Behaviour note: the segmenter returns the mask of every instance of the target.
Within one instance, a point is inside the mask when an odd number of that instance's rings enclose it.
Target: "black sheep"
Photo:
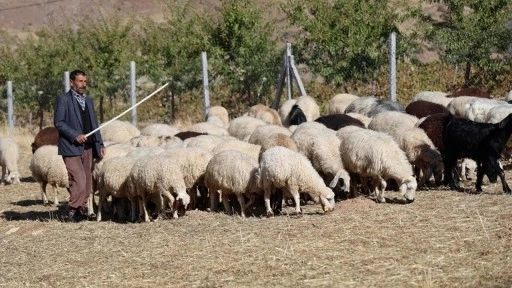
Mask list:
[[[304,113],[300,107],[296,104],[294,105],[293,105],[289,113],[289,125],[299,125],[302,123],[307,122],[307,119]]]
[[[322,116],[314,120],[317,122],[321,123],[326,126],[326,127],[336,131],[346,126],[352,125],[363,128],[366,128],[362,122],[361,121],[350,116],[345,114],[331,114],[333,115],[328,115]]]
[[[457,187],[453,175],[453,168],[455,167],[457,159],[464,158],[471,158],[477,162],[477,172],[476,191],[482,192],[482,182],[484,174],[488,176],[492,183],[499,176],[505,193],[511,194],[512,192],[505,179],[505,174],[498,161],[512,132],[512,114],[510,114],[500,122],[495,124],[485,123],[479,123],[465,119],[459,118],[454,118],[449,121],[444,130],[443,136],[444,150],[443,156],[445,169],[444,182],[454,191]]]

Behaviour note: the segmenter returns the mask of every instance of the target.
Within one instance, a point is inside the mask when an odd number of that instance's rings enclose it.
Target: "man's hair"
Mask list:
[[[70,73],[70,78],[71,80],[75,80],[76,76],[78,75],[87,76],[85,72],[81,70],[75,70]]]

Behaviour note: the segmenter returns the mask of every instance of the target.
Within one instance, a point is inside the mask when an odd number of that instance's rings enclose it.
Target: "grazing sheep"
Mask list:
[[[466,157],[475,160],[478,166],[477,170],[476,191],[481,192],[484,173],[493,183],[499,175],[504,192],[510,194],[512,191],[506,181],[504,171],[500,166],[498,161],[512,132],[512,113],[496,124],[488,123],[478,123],[470,120],[459,118],[454,118],[449,121],[445,128],[443,136],[444,146],[444,153],[443,153],[445,169],[444,181],[454,191],[457,187],[453,174],[453,170],[458,159]]]
[[[304,96],[297,97],[296,100],[297,100],[295,104],[299,106],[303,112],[306,117],[307,121],[313,121],[319,117],[320,115],[320,109],[314,98],[311,97],[306,95],[302,95]],[[290,125],[294,125],[291,123],[290,121]]]
[[[183,141],[177,137],[171,136],[146,136],[140,135],[142,136],[135,137],[129,140],[129,144],[134,146],[135,147],[152,147],[159,146],[174,145],[178,145],[182,144]]]
[[[436,113],[438,114],[433,114],[425,118],[417,127],[423,129],[436,148],[442,153],[444,152],[444,146],[443,142],[444,142],[443,138],[444,130],[447,124],[453,117],[450,113]]]
[[[277,189],[281,189],[293,197],[296,206],[295,208],[297,215],[301,215],[300,200],[299,192],[304,192],[309,194],[315,202],[320,202],[323,210],[327,212],[334,209],[334,193],[330,188],[326,186],[323,180],[313,167],[310,161],[303,155],[280,146],[276,146],[264,152],[261,157],[260,166],[260,172],[261,186],[264,191],[264,199],[268,218],[273,215],[270,203],[271,194]]]
[[[186,148],[177,148],[165,151],[159,156],[167,157],[177,164],[183,175],[187,191],[190,197],[190,202],[189,209],[193,211],[197,207],[201,209],[206,209],[205,205],[208,194],[204,184],[204,175],[208,164],[213,155],[210,151],[195,147],[190,147]]]
[[[228,134],[238,139],[243,141],[247,141],[255,129],[259,126],[263,125],[267,125],[267,123],[260,119],[248,116],[242,116],[234,119],[230,121],[228,128]]]
[[[368,117],[372,117],[382,112],[391,111],[405,112],[405,107],[400,103],[388,100],[381,100],[374,97],[360,97],[351,103],[350,103],[345,110],[345,114],[351,113],[353,112],[357,113],[362,114]]]
[[[387,185],[386,180],[393,179],[398,183],[400,192],[408,202],[413,202],[415,198],[415,193],[417,186],[417,182],[414,176],[412,167],[404,153],[390,135],[384,133],[352,126],[348,126],[337,131],[337,136],[341,138],[340,151],[343,162],[346,170],[371,180],[375,189],[375,193],[379,202],[385,202],[384,192]],[[344,133],[344,129],[349,129],[350,133]]]
[[[58,130],[54,127],[46,127],[37,133],[31,145],[32,150],[32,154],[40,147],[44,145],[55,145],[55,147],[58,143],[58,139],[59,135]]]
[[[289,129],[288,129],[284,127],[275,125],[267,124],[268,125],[263,125],[259,126],[256,128],[248,139],[247,142],[257,145],[261,145],[266,139],[267,138],[273,134],[279,133],[284,134],[289,136],[292,134]]]
[[[227,110],[227,109],[222,106],[212,106],[210,107],[209,107],[207,112],[206,121],[209,122],[218,123],[218,122],[222,123],[222,127],[227,127],[229,123],[229,114]],[[214,120],[211,119],[216,119]]]
[[[227,129],[224,128],[212,123],[208,122],[200,122],[193,124],[189,129],[188,127],[188,131],[201,133],[205,133],[214,135],[218,135],[225,136],[229,135]]]
[[[470,120],[481,123],[485,123],[488,118],[488,114],[492,109],[496,107],[506,106],[510,105],[506,101],[493,99],[479,99],[468,104],[464,112],[464,118]]]
[[[414,96],[411,102],[421,101],[421,100],[442,105],[442,106],[447,107],[452,100],[451,98],[447,98],[447,94],[446,92],[434,91],[423,91],[421,92],[420,92]]]
[[[471,103],[479,100],[481,98],[470,96],[462,96],[454,98],[453,99],[449,104],[448,103],[447,108],[451,114],[457,117],[465,117],[465,114],[467,110]]]
[[[296,103],[297,100],[295,99],[290,99],[286,101],[279,107],[278,112],[282,122],[282,124],[284,127],[288,127],[290,126],[289,121],[289,115],[292,108]]]
[[[236,139],[232,139],[234,140],[228,140],[220,143],[212,150],[213,154],[216,154],[222,151],[229,150],[233,150],[241,152],[246,154],[252,157],[256,160],[259,158],[261,147],[260,145],[251,144],[247,142]]]
[[[263,140],[259,145],[261,146],[260,153],[257,161],[261,160],[261,155],[267,150],[273,147],[278,146],[285,147],[293,151],[297,152],[298,148],[294,140],[288,135],[280,133],[273,133]]]
[[[344,114],[347,115],[360,121],[364,124],[365,127],[369,127],[368,126],[372,119],[364,115],[357,113],[352,112]]]
[[[142,129],[141,128],[140,134],[144,136],[173,136],[180,132],[178,128],[171,126],[167,124],[159,123],[152,123],[154,124],[149,124],[149,125]]]
[[[232,140],[237,138],[235,138],[230,136],[208,135],[202,135],[195,137],[186,139],[183,143],[185,147],[196,147],[204,149],[208,151],[212,152],[215,147],[219,144],[227,140]]]
[[[406,106],[405,110],[407,114],[412,115],[418,118],[422,118],[433,114],[440,113],[448,113],[448,111],[446,107],[440,104],[435,103],[423,100],[419,100],[419,101],[412,102],[408,105]]]
[[[324,125],[328,128],[336,131],[344,127],[349,125],[353,125],[358,126],[364,128],[366,127],[364,123],[357,119],[350,116],[346,114],[333,114],[329,115],[321,116],[320,117],[315,120],[315,121]]]
[[[143,215],[145,223],[150,221],[146,206],[148,200],[152,199],[156,206],[156,213],[159,214],[163,206],[163,198],[168,201],[173,210],[173,215],[176,215],[176,211],[184,207],[186,209],[190,201],[190,198],[186,191],[186,186],[183,175],[178,165],[169,157],[163,157],[159,155],[157,156],[147,156],[139,158],[134,164],[130,172],[128,186],[129,198],[133,198],[137,197],[139,201],[139,210]],[[134,201],[131,209],[132,221],[135,221],[135,208]]]
[[[5,137],[0,137],[0,165],[2,169],[2,174],[0,180],[0,182],[4,181],[5,183],[10,184],[15,184],[20,183],[20,175],[18,171],[19,152],[19,148],[17,143],[13,138]]]
[[[296,105],[293,105],[291,110],[287,118],[289,119],[289,125],[299,125],[302,123],[307,122],[307,118],[303,111],[299,106],[300,105],[294,104]]]
[[[240,205],[241,209],[241,216],[245,218],[245,210],[253,204],[257,195],[263,195],[259,185],[258,169],[259,165],[257,161],[251,157],[243,153],[237,151],[227,150],[219,153],[213,156],[207,165],[204,178],[206,186],[208,187],[210,199],[210,211],[215,212],[219,201],[219,191],[220,191],[225,212],[230,214],[232,211],[229,202],[229,194],[235,194]],[[249,203],[245,203],[244,195],[249,196]]]
[[[282,122],[280,117],[277,111],[271,108],[261,104],[258,104],[251,107],[250,108],[248,112],[244,114],[244,116],[248,116],[260,119],[269,124],[281,126]]]
[[[344,113],[347,106],[353,101],[359,98],[360,97],[352,94],[342,93],[341,94],[337,94],[331,98],[328,104],[329,109],[328,110],[330,115],[337,114],[342,114]]]
[[[394,111],[389,111],[380,113],[374,116],[368,126],[369,129],[377,131],[384,132],[391,134],[398,130],[402,130],[410,128],[413,128],[419,119],[415,116],[400,112]]]
[[[329,187],[334,188],[338,183],[339,179],[343,179],[342,191],[349,192],[350,178],[348,173],[344,168],[339,150],[340,140],[333,131],[327,128],[321,124],[316,122],[308,122],[299,125],[291,137],[297,145],[299,152],[308,158],[311,162],[316,171],[328,181]]]
[[[104,204],[107,200],[108,196],[112,196],[112,203],[118,202],[115,199],[127,199],[131,202],[135,202],[137,200],[132,197],[129,198],[129,195],[134,195],[128,192],[129,186],[128,181],[131,169],[137,159],[130,157],[112,157],[105,160],[100,169],[94,171],[97,184],[98,196],[99,196],[97,216],[96,220],[99,222],[102,220],[102,212]],[[123,213],[119,213],[120,219],[124,218],[124,209],[118,209],[120,212],[123,211]],[[132,204],[133,207],[136,204]]]
[[[40,147],[35,152],[32,157],[30,165],[30,170],[34,179],[40,184],[42,199],[44,205],[48,205],[48,199],[46,190],[47,184],[51,184],[55,196],[54,205],[56,206],[59,204],[57,191],[58,187],[69,187],[68,178],[68,173],[65,165],[62,156],[58,155],[58,150],[57,146],[51,145],[45,145]]]
[[[111,142],[122,143],[127,142],[134,137],[138,137],[141,133],[137,128],[127,121],[114,120],[109,124],[101,128],[100,131],[104,142]]]

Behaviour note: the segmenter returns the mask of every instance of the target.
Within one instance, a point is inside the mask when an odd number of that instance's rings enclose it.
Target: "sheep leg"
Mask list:
[[[272,192],[272,187],[269,185],[264,185],[264,200],[267,216],[268,217],[272,217],[274,214],[272,210],[270,200]]]
[[[295,210],[298,217],[301,217],[302,215],[302,211],[300,205],[300,195],[298,189],[290,189],[289,192],[292,196],[295,202]]]
[[[219,194],[218,190],[214,189],[209,189],[210,207],[210,212],[216,212],[219,201]]]
[[[146,198],[143,196],[141,196],[139,200],[139,207],[141,215],[143,213],[145,223],[146,222],[150,222],[150,220],[146,206]]]
[[[478,169],[477,174],[476,186],[476,190],[477,192],[481,192],[483,191],[482,189],[483,179],[484,173],[485,175],[484,169]]]
[[[456,160],[457,159],[449,159],[445,158],[444,161],[444,184],[449,186],[451,190],[455,190],[458,189],[453,176]]]
[[[136,218],[136,206],[138,198],[134,197],[136,198],[130,198],[131,209],[130,213],[131,217],[131,222],[135,222]]]
[[[97,222],[101,222],[102,220],[102,212],[103,204],[105,201],[106,195],[105,197],[104,193],[100,192],[98,201],[98,205],[97,218],[96,217]]]
[[[384,196],[384,192],[386,188],[387,184],[387,182],[380,176],[378,176],[378,177],[374,179],[375,183],[375,193],[377,197],[377,201],[381,203],[385,203],[386,201]]]
[[[232,212],[231,207],[229,203],[228,191],[221,189],[221,193],[223,201],[222,202],[224,207],[225,213],[230,214],[231,216]]]
[[[48,183],[43,181],[43,182],[40,183],[41,189],[41,193],[42,197],[43,205],[48,205],[48,200],[46,192],[46,188]]]
[[[249,201],[246,203],[244,208],[242,209],[246,210],[249,209],[254,202],[255,202],[256,196],[254,193],[249,193],[249,196],[248,194]]]
[[[56,185],[52,185],[52,188],[55,199],[54,202],[54,206],[58,206],[59,205],[58,196],[58,190]]]
[[[243,194],[237,194],[237,199],[240,205],[241,213],[241,217],[244,218],[245,218],[245,199]]]

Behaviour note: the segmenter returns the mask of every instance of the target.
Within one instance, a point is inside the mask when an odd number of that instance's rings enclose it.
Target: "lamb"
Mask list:
[[[206,119],[207,122],[216,123],[222,123],[222,127],[227,127],[229,123],[229,114],[227,110],[227,109],[222,106],[213,106],[209,107],[207,112]]]
[[[152,123],[140,130],[140,135],[147,136],[173,136],[180,132],[178,128],[171,126],[167,124],[159,123]]]
[[[322,124],[328,128],[334,130],[338,130],[344,127],[349,125],[353,125],[358,126],[364,128],[366,127],[364,123],[357,119],[350,116],[346,114],[331,114],[329,115],[321,116],[314,121]]]
[[[330,115],[337,114],[343,114],[347,106],[353,101],[359,98],[360,97],[352,94],[344,93],[340,93],[342,94],[337,94],[331,98],[328,104],[329,109],[328,110]]]
[[[68,177],[68,173],[62,157],[58,154],[58,150],[57,146],[51,145],[45,145],[38,148],[33,155],[31,160],[30,167],[29,167],[33,177],[40,185],[43,204],[47,206],[49,202],[46,191],[47,184],[50,184],[54,193],[55,199],[53,203],[56,207],[59,204],[57,191],[59,187],[69,187]]]
[[[261,104],[258,104],[251,107],[250,108],[248,112],[244,114],[244,116],[248,116],[260,119],[269,124],[281,126],[282,122],[280,117],[277,111],[271,108]]]
[[[505,179],[505,174],[498,161],[512,132],[512,113],[496,124],[486,123],[478,123],[467,119],[455,118],[451,119],[446,126],[443,135],[444,151],[443,155],[444,159],[445,170],[444,181],[454,191],[457,187],[453,173],[457,159],[465,157],[470,158],[476,161],[478,166],[477,172],[476,191],[482,192],[483,174],[487,175],[492,183],[499,176],[505,193],[511,194],[512,192]]]
[[[190,197],[190,202],[189,209],[193,211],[196,207],[205,208],[204,203],[207,198],[207,191],[204,184],[204,176],[207,166],[213,155],[214,154],[204,149],[191,147],[189,148],[177,148],[166,151],[159,155],[165,157],[169,157],[172,161],[178,165],[183,175],[187,191]],[[198,195],[200,198],[203,201],[198,201]],[[202,205],[197,205],[199,203]]]
[[[421,100],[442,105],[442,106],[447,107],[452,100],[452,99],[447,97],[447,93],[446,92],[436,91],[423,91],[418,93],[413,97],[413,98],[411,102],[415,102]]]
[[[327,212],[334,209],[334,193],[330,188],[326,186],[323,180],[313,167],[310,161],[303,155],[280,146],[276,146],[264,152],[261,157],[260,164],[260,184],[264,191],[264,200],[268,218],[274,215],[271,208],[270,201],[271,194],[277,189],[282,189],[293,197],[295,204],[295,209],[298,216],[302,215],[300,204],[300,199],[299,192],[304,192],[309,194],[316,202],[320,202],[323,210]]]
[[[257,161],[251,157],[241,152],[231,150],[220,152],[212,157],[206,168],[205,175],[205,183],[208,188],[210,197],[210,211],[215,212],[219,201],[219,189],[221,194],[224,207],[226,213],[232,212],[229,202],[229,194],[235,194],[240,205],[241,209],[240,215],[245,218],[245,212],[254,202],[257,195],[262,195],[259,182],[259,165]],[[249,196],[249,203],[245,203],[244,195]]]
[[[126,121],[114,120],[110,124],[105,126],[100,129],[101,134],[104,142],[111,142],[122,143],[127,142],[131,139],[140,135],[140,131],[134,126],[130,123]]]
[[[44,145],[58,145],[58,141],[59,135],[58,130],[54,127],[46,127],[37,133],[31,145],[32,150],[32,154],[40,147]]]
[[[159,156],[147,156],[137,159],[130,171],[128,184],[129,198],[138,198],[139,202],[140,212],[143,213],[144,221],[148,222],[150,221],[146,206],[147,200],[152,199],[156,206],[156,212],[160,214],[163,204],[163,196],[173,209],[173,214],[175,217],[177,211],[184,208],[186,209],[190,201],[190,198],[186,191],[186,187],[183,175],[178,165],[172,161],[172,158]],[[132,221],[135,221],[135,205],[132,201]]]
[[[329,187],[333,188],[337,185],[340,178],[343,180],[342,190],[348,192],[350,183],[350,177],[348,173],[344,168],[339,150],[340,140],[333,131],[330,130],[321,124],[316,122],[309,122],[299,125],[291,137],[297,145],[299,152],[308,158],[311,162],[313,166],[318,173],[329,181]]]
[[[413,102],[406,106],[405,110],[407,114],[412,115],[418,118],[422,118],[433,114],[440,113],[448,113],[448,111],[446,107],[440,104],[422,100],[417,101]]]
[[[2,169],[2,174],[0,180],[8,184],[16,184],[20,183],[20,174],[18,170],[19,153],[19,149],[18,145],[14,139],[9,137],[0,137],[0,165]]]
[[[102,220],[102,208],[107,199],[108,195],[112,197],[112,203],[116,202],[115,199],[129,199],[131,203],[135,203],[136,199],[132,197],[129,198],[129,195],[133,195],[128,191],[129,187],[128,181],[131,170],[136,160],[135,158],[129,157],[111,157],[111,158],[104,160],[102,167],[95,171],[95,176],[97,184],[97,188],[99,196],[97,216],[96,220],[99,222]],[[123,213],[121,213],[120,218],[123,218]],[[119,211],[124,211],[124,209],[119,209]]]
[[[267,123],[260,119],[248,116],[241,116],[230,121],[228,128],[228,134],[238,139],[243,141],[247,141],[252,133],[257,127],[262,125],[266,125]]]
[[[384,192],[387,185],[386,180],[393,179],[398,183],[401,193],[409,203],[414,202],[417,183],[415,176],[414,178],[412,167],[405,154],[391,136],[384,133],[355,127],[353,126],[348,126],[338,131],[337,136],[341,138],[340,151],[343,162],[346,170],[359,176],[371,179],[375,188],[375,193],[379,202],[385,202]],[[344,133],[345,128],[351,130],[350,133]]]

